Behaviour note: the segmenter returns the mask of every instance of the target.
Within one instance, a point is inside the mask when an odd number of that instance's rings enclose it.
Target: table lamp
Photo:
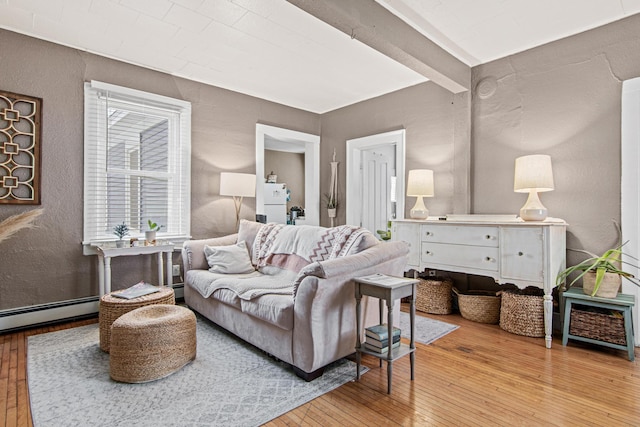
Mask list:
[[[256,174],[234,173],[222,172],[220,175],[220,196],[232,196],[234,201],[236,213],[236,229],[238,228],[243,197],[255,197],[256,181]]]
[[[428,210],[424,204],[423,197],[434,197],[434,188],[433,171],[425,169],[417,169],[415,170],[410,170],[408,175],[407,190],[407,196],[413,197],[417,197],[415,205],[410,211],[410,217],[413,219],[427,219],[429,214]]]
[[[543,221],[547,216],[547,210],[539,199],[538,192],[553,191],[554,187],[551,159],[549,155],[543,155],[537,154],[518,157],[515,161],[514,192],[530,193],[525,204],[520,210],[520,218],[526,221]]]

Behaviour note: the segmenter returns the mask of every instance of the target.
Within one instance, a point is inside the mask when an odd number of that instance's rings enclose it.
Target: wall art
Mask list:
[[[42,99],[29,96],[0,91],[0,204],[27,204],[40,205],[40,200],[41,144],[41,131]]]

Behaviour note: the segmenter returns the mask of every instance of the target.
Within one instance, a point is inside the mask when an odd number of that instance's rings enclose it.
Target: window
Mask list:
[[[190,158],[191,106],[188,102],[94,81],[85,84],[84,201],[84,229],[83,244],[88,245],[114,240],[113,227],[123,222],[129,226],[131,237],[142,237],[147,229],[147,220],[163,225],[157,238],[178,241],[190,238]]]

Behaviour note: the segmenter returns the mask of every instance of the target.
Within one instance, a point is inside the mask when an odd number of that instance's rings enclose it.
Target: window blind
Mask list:
[[[94,244],[117,239],[113,232],[115,226],[124,222],[129,228],[131,237],[143,237],[149,220],[162,225],[157,238],[163,240],[183,240],[190,237],[190,160],[191,104],[184,101],[99,82],[93,81],[85,84],[84,201],[84,244]]]

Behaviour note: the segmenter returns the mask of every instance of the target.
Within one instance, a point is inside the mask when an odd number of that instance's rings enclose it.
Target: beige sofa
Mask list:
[[[409,251],[405,242],[380,242],[369,232],[363,229],[345,226],[330,228],[307,226],[277,226],[273,224],[265,225],[242,220],[237,234],[216,238],[184,242],[182,253],[185,275],[185,300],[188,306],[239,337],[281,360],[291,364],[299,377],[311,380],[321,375],[325,366],[354,352],[356,333],[354,285],[351,278],[377,273],[402,276]],[[252,264],[257,270],[238,274],[211,273],[204,246],[223,249],[243,241],[246,245]],[[378,322],[378,300],[363,300],[364,326]]]

